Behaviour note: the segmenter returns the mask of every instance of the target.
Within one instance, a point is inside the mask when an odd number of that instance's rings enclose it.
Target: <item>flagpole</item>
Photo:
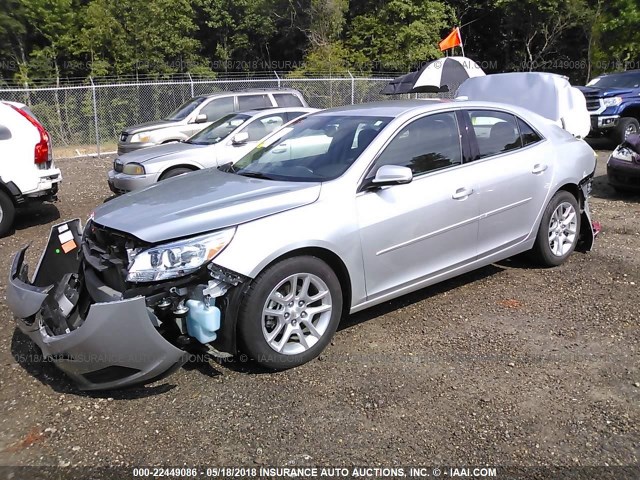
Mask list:
[[[462,38],[461,34],[460,27],[457,27],[458,31],[458,34],[460,38],[461,47],[462,51],[462,56],[465,57],[464,47]]]

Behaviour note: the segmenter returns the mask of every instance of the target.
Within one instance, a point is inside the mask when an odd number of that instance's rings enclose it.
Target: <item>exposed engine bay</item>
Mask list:
[[[78,219],[54,226],[32,281],[28,279],[27,266],[24,262],[26,247],[14,257],[7,296],[9,305],[19,318],[18,325],[54,362],[84,389],[116,388],[149,381],[168,375],[187,361],[191,353],[203,353],[219,357],[229,357],[236,353],[235,336],[235,316],[240,290],[247,279],[236,273],[224,270],[210,263],[178,278],[136,284],[128,279],[133,253],[137,251],[151,252],[152,258],[175,254],[176,251],[153,250],[153,246],[128,235],[105,228],[90,221],[83,232]]]

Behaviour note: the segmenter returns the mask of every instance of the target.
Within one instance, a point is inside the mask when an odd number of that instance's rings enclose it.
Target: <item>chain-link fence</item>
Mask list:
[[[91,79],[83,84],[49,87],[19,88],[0,88],[0,99],[26,104],[50,132],[54,145],[54,157],[60,158],[89,155],[103,155],[115,150],[119,134],[125,127],[163,118],[193,96],[224,91],[252,88],[294,88],[302,93],[311,107],[322,108],[397,98],[379,94],[392,77],[361,77],[349,75],[341,77],[290,78],[274,72],[270,76],[260,75],[248,78],[204,79],[188,76],[162,81],[132,81],[108,82],[104,80]]]

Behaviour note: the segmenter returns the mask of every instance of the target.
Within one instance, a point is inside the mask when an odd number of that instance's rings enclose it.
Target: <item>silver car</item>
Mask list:
[[[184,140],[208,126],[213,122],[230,113],[270,107],[304,107],[308,106],[306,101],[299,91],[292,89],[247,89],[235,91],[222,92],[194,97],[180,106],[165,118],[128,127],[122,131],[118,140],[118,154],[122,154],[164,143]]]
[[[107,175],[109,187],[114,193],[119,194],[147,187],[159,181],[193,171],[236,161],[246,154],[262,139],[290,121],[302,115],[317,111],[316,109],[301,107],[290,107],[259,110],[251,110],[246,112],[226,115],[203,130],[182,142],[174,142],[142,149],[116,157],[112,168]]]
[[[195,172],[113,200],[97,208],[83,231],[77,219],[55,227],[33,280],[27,280],[23,249],[14,258],[6,296],[21,329],[63,370],[84,389],[114,388],[155,379],[182,365],[189,352],[202,351],[223,357],[243,352],[270,369],[286,369],[312,360],[328,345],[342,317],[527,250],[544,266],[561,265],[577,247],[588,251],[595,241],[587,200],[596,161],[592,148],[551,122],[525,109],[500,104],[477,102],[439,102],[415,100],[344,107],[311,114],[254,149],[234,165]]]

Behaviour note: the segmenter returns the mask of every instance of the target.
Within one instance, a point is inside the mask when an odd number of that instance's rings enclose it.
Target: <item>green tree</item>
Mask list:
[[[65,73],[65,61],[70,60],[68,49],[75,31],[74,24],[74,6],[72,0],[23,0],[25,27],[27,31],[31,50],[29,56],[28,68],[21,72],[29,78],[58,78]]]
[[[24,71],[27,67],[27,46],[25,45],[26,39],[26,24],[23,5],[19,0],[0,0],[0,74],[5,77],[13,78],[19,75],[19,71]]]
[[[594,24],[596,43],[593,53],[595,73],[601,73],[609,71],[636,68],[640,65],[640,17],[640,11],[636,0],[607,0],[601,4],[602,10],[597,23]]]
[[[218,70],[228,70],[238,66],[245,70],[256,70],[271,61],[271,53],[269,49],[269,39],[276,31],[274,20],[269,14],[267,2],[263,0],[196,0],[199,22],[199,30],[198,35],[204,51],[209,59],[214,61],[214,66],[219,66]]]
[[[438,44],[442,37],[443,32],[447,32],[456,23],[453,9],[443,2],[431,0],[392,0],[385,2],[369,2],[373,6],[380,3],[379,7],[359,14],[352,19],[346,45],[355,53],[356,61],[364,65],[371,63],[374,70],[409,70],[424,61],[442,57]]]

